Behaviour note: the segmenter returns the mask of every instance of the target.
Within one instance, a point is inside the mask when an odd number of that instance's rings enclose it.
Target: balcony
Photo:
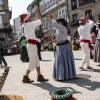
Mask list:
[[[95,3],[95,0],[79,0],[79,7],[83,6],[88,4]]]
[[[79,21],[77,20],[78,21],[73,21],[71,22],[71,26],[79,26]]]
[[[47,6],[43,9],[41,11],[41,15],[43,15],[55,8],[62,4],[66,2],[66,0],[58,0],[54,2],[53,2],[48,6]]]

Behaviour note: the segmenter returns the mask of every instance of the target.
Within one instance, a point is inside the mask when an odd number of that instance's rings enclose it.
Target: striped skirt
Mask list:
[[[94,61],[95,62],[96,62],[100,63],[100,39],[98,40],[96,40],[95,48]]]
[[[54,64],[53,77],[55,80],[66,80],[71,79],[76,77],[76,72],[75,67],[74,58],[71,45],[69,44],[71,43],[66,43],[68,44],[61,45],[56,47],[55,60]]]

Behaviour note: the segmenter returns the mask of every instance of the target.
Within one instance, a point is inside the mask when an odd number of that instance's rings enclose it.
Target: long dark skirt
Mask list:
[[[95,48],[94,61],[100,63],[100,39],[96,41]]]
[[[55,80],[66,80],[71,79],[76,77],[76,72],[75,67],[74,58],[71,45],[69,44],[71,43],[69,43],[59,46],[56,47],[55,60],[54,64],[53,77]]]
[[[23,61],[29,61],[29,59],[26,46],[22,46],[21,49],[20,55],[20,59]]]

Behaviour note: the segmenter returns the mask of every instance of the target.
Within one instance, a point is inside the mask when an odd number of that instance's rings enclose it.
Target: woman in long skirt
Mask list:
[[[94,62],[96,62],[100,63],[100,22],[98,25],[99,30],[97,36],[97,38],[95,46],[95,51]],[[99,67],[100,65],[100,64],[98,65]]]
[[[23,37],[25,36],[21,37],[20,43],[21,45],[20,56],[20,60],[21,58],[22,62],[28,62],[29,60],[29,59],[26,46],[27,45],[27,41],[25,37]]]
[[[49,16],[48,14],[49,25],[49,29],[53,34],[54,32],[57,42],[55,57],[54,68],[53,73],[53,77],[54,79],[59,81],[64,80],[72,79],[76,77],[76,72],[75,67],[74,58],[71,45],[70,44],[68,40],[68,36],[67,23],[64,19],[58,19],[57,21],[52,18],[54,17],[50,14]]]

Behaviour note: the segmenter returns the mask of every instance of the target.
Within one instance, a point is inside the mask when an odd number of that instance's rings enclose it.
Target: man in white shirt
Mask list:
[[[27,15],[24,19],[25,25],[24,26],[24,30],[25,36],[27,40],[28,44],[27,47],[29,59],[29,66],[25,75],[24,76],[22,81],[25,83],[27,83],[34,82],[30,80],[29,77],[28,77],[31,71],[35,69],[33,68],[36,68],[38,76],[37,81],[48,81],[48,79],[45,79],[41,73],[40,68],[40,64],[37,52],[37,46],[36,45],[37,41],[40,42],[40,39],[37,38],[35,34],[35,28],[40,25],[41,25],[41,20],[38,18],[40,18],[39,13],[38,7],[36,5],[35,13],[35,17],[36,21],[32,21],[31,23],[29,17],[31,16]]]
[[[91,35],[90,30],[91,28],[94,24],[94,22],[90,20],[88,20],[88,23],[86,19],[86,18],[83,17],[79,19],[80,27],[79,25],[78,32],[80,36],[80,43],[82,50],[84,54],[84,56],[80,65],[80,69],[83,70],[87,70],[83,68],[84,64],[88,65],[87,66],[87,69],[92,69],[92,67],[90,67],[90,61],[89,63],[90,55],[90,49],[92,49],[91,42],[90,43],[91,39]]]

